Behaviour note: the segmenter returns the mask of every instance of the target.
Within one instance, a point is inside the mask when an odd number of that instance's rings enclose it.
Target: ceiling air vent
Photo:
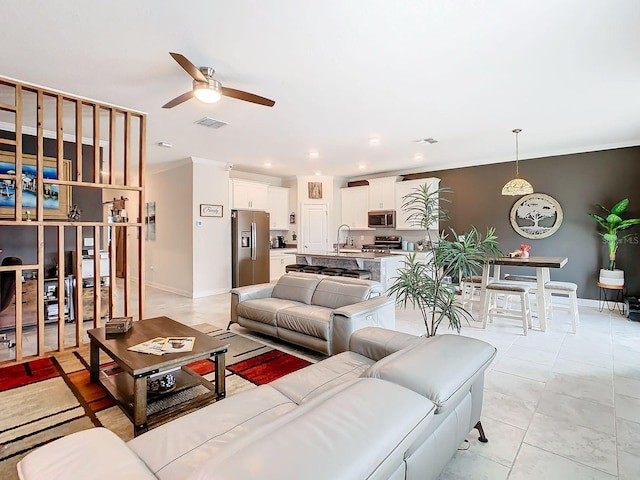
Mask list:
[[[211,128],[218,129],[224,126],[228,125],[228,123],[209,117],[204,117],[193,123],[197,123],[196,124]]]
[[[430,137],[428,138],[420,139],[415,141],[415,143],[421,144],[424,143],[434,144],[438,142],[436,139]]]

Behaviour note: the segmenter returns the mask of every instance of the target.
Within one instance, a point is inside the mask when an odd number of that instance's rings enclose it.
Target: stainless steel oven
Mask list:
[[[395,228],[396,224],[396,212],[393,210],[387,210],[385,211],[370,211],[368,214],[368,228]]]

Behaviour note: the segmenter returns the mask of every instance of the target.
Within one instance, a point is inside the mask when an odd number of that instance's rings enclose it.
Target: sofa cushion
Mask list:
[[[307,335],[325,340],[330,340],[330,330],[332,310],[325,307],[313,305],[297,305],[277,311],[276,322],[277,327],[298,332]]]
[[[273,290],[272,297],[281,299],[294,301],[306,304],[310,304],[314,292],[318,284],[324,277],[314,276],[307,277],[303,276],[290,275],[284,274],[277,282]]]
[[[412,391],[387,382],[371,379],[358,379],[352,383],[347,382],[338,394],[323,395],[299,407],[289,421],[280,425],[277,430],[267,429],[244,447],[230,454],[212,457],[194,472],[190,480],[233,480],[254,478],[265,480],[300,479],[311,480],[344,479],[388,479],[403,462],[406,451],[427,429],[433,418],[434,405]],[[402,415],[390,415],[390,408]]]
[[[483,372],[493,359],[496,353],[496,348],[486,342],[471,338],[457,335],[446,334],[424,339],[417,344],[394,353],[377,362],[361,375],[365,377],[380,378],[406,387],[426,397],[440,407],[444,407],[447,401],[461,388]]]
[[[293,301],[276,298],[265,298],[261,299],[246,300],[237,305],[237,312],[239,316],[247,318],[259,322],[275,326],[276,324],[276,315],[278,311],[298,305],[298,303]]]
[[[297,408],[296,404],[267,384],[235,395],[231,399],[214,403],[149,431],[127,443],[130,449],[139,456],[160,480],[180,480],[188,478],[190,472],[209,458],[214,456],[231,445],[238,446],[247,434],[268,424]],[[110,477],[114,480],[120,477]]]
[[[320,394],[340,384],[359,377],[374,361],[357,353],[351,352],[343,352],[280,378],[268,384],[298,404],[311,400]]]
[[[311,300],[311,304],[318,305],[334,309],[357,303],[369,299],[371,292],[371,286],[364,284],[351,284],[329,279],[324,279],[318,284]]]

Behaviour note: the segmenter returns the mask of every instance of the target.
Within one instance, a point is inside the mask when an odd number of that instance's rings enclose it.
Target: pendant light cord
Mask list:
[[[518,138],[521,131],[521,129],[515,129],[514,128],[513,133],[515,133],[516,141],[516,178],[519,178],[519,143]]]

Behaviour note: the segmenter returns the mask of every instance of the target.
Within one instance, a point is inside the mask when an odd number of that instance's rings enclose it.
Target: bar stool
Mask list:
[[[285,270],[287,273],[292,272],[302,272],[304,267],[308,266],[304,264],[290,264],[285,267]]]
[[[323,266],[319,266],[305,265],[302,270],[302,272],[307,273],[312,273],[319,274],[323,271],[325,267]]]
[[[473,312],[473,305],[479,305],[482,280],[482,276],[472,276],[470,277],[466,277],[461,280],[461,284],[462,304],[465,309],[468,304],[469,306],[469,312]]]
[[[512,319],[518,319],[522,320],[523,330],[525,337],[529,328],[531,328],[531,310],[529,296],[530,287],[524,283],[519,285],[517,282],[509,283],[493,282],[486,285],[486,295],[489,297],[486,299],[483,318],[483,328],[486,329],[487,321],[492,322],[494,317],[498,317]],[[520,297],[521,310],[512,310],[506,305],[502,307],[498,307],[498,294],[506,295],[504,296],[516,295]]]
[[[323,275],[334,276],[341,276],[343,272],[344,272],[348,269],[340,268],[325,268],[321,271]]]
[[[371,272],[367,270],[363,270],[356,269],[352,270],[347,270],[340,275],[342,276],[351,278],[366,279],[371,279]]]
[[[544,286],[545,294],[549,294],[548,308],[547,313],[548,318],[552,320],[553,312],[552,295],[559,295],[568,296],[569,300],[569,306],[562,306],[556,305],[556,307],[566,309],[570,312],[572,319],[572,331],[575,335],[577,331],[577,324],[579,324],[579,320],[577,300],[577,284],[569,282],[549,281]]]

